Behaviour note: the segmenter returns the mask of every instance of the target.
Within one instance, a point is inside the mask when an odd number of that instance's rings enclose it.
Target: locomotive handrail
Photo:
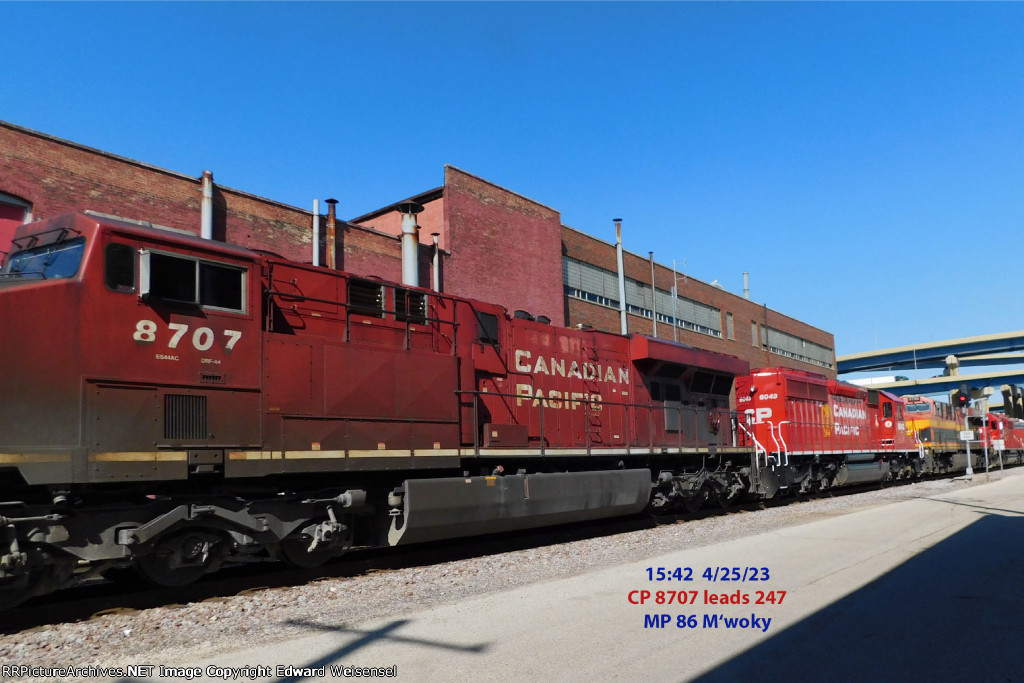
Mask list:
[[[587,455],[588,457],[592,455],[592,439],[590,417],[590,406],[588,402],[584,407],[584,431],[586,435],[586,441]],[[543,403],[541,403],[541,407],[543,407]]]
[[[292,301],[307,301],[339,306],[347,310],[357,305],[348,302],[312,297],[300,294],[294,294],[288,293],[272,288],[268,288],[267,292],[269,295]],[[446,320],[425,315],[416,317],[424,324],[430,322],[434,322],[458,326],[459,322],[452,320]],[[387,314],[398,315],[400,311],[389,309],[381,307],[381,314]],[[407,323],[413,323],[418,321],[406,320]]]
[[[676,432],[677,438],[677,448],[682,449],[682,438],[683,434],[682,425],[682,408],[681,404],[675,407],[676,412],[677,416],[677,428]]]
[[[764,420],[769,426],[771,436],[776,448],[775,452],[781,455],[782,449],[777,438],[775,434],[775,426],[773,422],[769,420]],[[781,464],[781,458],[776,458],[776,461]]]
[[[757,468],[760,468],[760,455],[764,453],[765,459],[765,466],[768,466],[768,451],[759,441],[753,433],[741,421],[737,420],[737,425],[750,439],[753,443],[755,448],[755,464]]]
[[[782,426],[786,424],[790,424],[790,421],[782,421],[778,424],[779,438],[782,443],[782,454],[785,460],[782,464],[785,466],[789,466],[788,455],[788,446],[786,442],[782,433]]]
[[[476,397],[487,396],[535,400],[531,397],[526,397],[521,394],[513,394],[498,392],[471,390],[456,390],[455,395],[468,395]],[[539,413],[538,418],[539,440],[539,447],[541,458],[546,455],[546,437],[544,433],[544,402],[545,398],[538,405]],[[473,441],[474,455],[478,457],[480,453],[479,434],[479,418],[478,401],[473,401],[472,407],[473,411]],[[606,402],[580,398],[580,402],[585,404],[585,413],[584,420],[589,419],[587,412],[592,404],[599,403],[605,404]],[[587,430],[587,456],[592,454],[589,430]],[[629,442],[627,438],[626,446],[628,455]],[[633,404],[620,404],[626,406]]]
[[[61,226],[38,232],[33,234],[15,238],[11,240],[12,245],[17,245],[23,249],[28,249],[38,243],[41,236],[54,232],[62,232],[63,234],[55,241],[58,243],[62,242],[65,235],[69,232],[73,232],[81,236],[82,231],[66,226]],[[16,243],[27,239],[31,242],[26,246],[21,246]]]
[[[429,307],[426,303],[428,296],[437,301],[456,301],[455,297],[437,292],[423,292],[425,304],[424,315],[413,320],[408,310],[402,311],[381,307],[380,315],[393,315],[396,321],[404,323],[405,333],[404,345],[406,349],[411,349],[412,324],[433,325],[450,325],[456,333],[460,324],[456,319],[449,320],[429,316]],[[283,292],[275,287],[274,270],[274,263],[270,263],[267,275],[268,286],[265,291],[268,298],[276,297],[284,301],[297,302],[301,301],[320,303],[343,308],[345,313],[343,342],[351,341],[351,313],[354,306],[351,302],[313,297],[300,293]],[[457,335],[453,335],[452,344],[452,355],[457,355]],[[346,273],[333,271],[336,276],[348,281],[351,276]],[[270,314],[268,309],[267,330],[272,329]],[[405,315],[405,320],[398,321],[399,314]],[[438,334],[444,335],[439,329]],[[403,291],[415,291],[410,289]]]
[[[44,272],[38,271],[29,271],[27,272],[17,271],[0,273],[0,278],[25,278],[33,276],[37,276],[42,279],[48,279]]]
[[[630,402],[598,400],[582,397],[571,399],[567,397],[552,399],[529,396],[524,394],[474,390],[455,390],[457,396],[486,397],[538,401],[537,423],[540,453],[543,458],[547,453],[548,427],[544,403],[549,400],[564,401],[573,400],[583,405],[583,420],[587,426],[585,437],[586,455],[594,455],[595,444],[589,429],[589,421],[592,416],[604,413],[604,407],[619,407],[623,409],[623,438],[607,446],[624,448],[626,456],[634,454],[632,449],[638,446],[632,442],[632,421],[638,417],[635,412],[642,409],[648,411],[647,425],[653,427],[654,422],[653,414],[656,409],[663,413],[671,409],[682,415],[683,407],[663,406],[654,406]],[[656,448],[684,448],[685,429],[681,419],[675,438],[666,433],[664,440],[658,440],[652,427],[645,438],[648,452],[653,453]],[[694,421],[693,438],[698,444],[728,446],[732,442],[720,443],[722,435],[718,433],[706,436],[701,435],[698,417],[703,409],[691,408],[685,412],[691,413]],[[481,446],[479,434],[480,428],[479,402],[475,399],[472,403],[473,453],[479,457]],[[751,435],[752,439],[760,449],[767,454],[767,450]],[[735,442],[735,433],[729,436]],[[599,411],[595,406],[602,406]]]

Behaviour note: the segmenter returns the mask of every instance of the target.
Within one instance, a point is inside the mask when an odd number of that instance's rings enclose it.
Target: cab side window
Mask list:
[[[141,251],[140,280],[141,296],[179,305],[200,307],[242,313],[246,312],[246,270],[240,267],[189,257],[149,251]]]
[[[134,292],[136,287],[135,276],[135,251],[128,245],[120,243],[110,243],[105,250],[105,283],[108,288],[114,291],[128,293]]]
[[[487,344],[498,345],[499,341],[499,332],[498,319],[496,315],[482,312],[475,312],[477,320],[478,326],[477,336],[479,341]]]

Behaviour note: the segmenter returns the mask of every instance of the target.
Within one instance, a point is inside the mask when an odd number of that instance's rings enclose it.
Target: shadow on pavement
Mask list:
[[[979,507],[981,519],[860,589],[693,680],[705,683],[724,681],[892,681],[896,680],[998,682],[1024,680],[1024,648],[1019,645],[1024,634],[1024,519],[1015,510],[1012,517],[986,513]]]

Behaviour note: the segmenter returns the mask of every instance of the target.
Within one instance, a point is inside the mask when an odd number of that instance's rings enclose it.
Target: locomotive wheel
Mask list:
[[[329,517],[311,520],[307,526],[283,539],[280,543],[280,556],[289,564],[300,569],[309,569],[321,566],[351,544],[350,527],[338,522],[333,513]]]
[[[147,581],[153,584],[164,587],[181,587],[195,582],[205,574],[205,569],[202,565],[177,567],[170,567],[167,560],[160,556],[151,553],[138,561],[137,568],[140,575]]]
[[[707,491],[702,488],[692,497],[685,499],[684,504],[687,512],[694,513],[698,511],[707,498]]]
[[[725,490],[720,490],[716,492],[715,497],[717,504],[723,509],[729,509],[735,501],[737,497],[736,493],[731,492],[727,489]]]
[[[33,597],[49,594],[67,585],[72,577],[75,566],[75,561],[62,556],[54,557],[44,551],[36,554],[41,563],[29,569],[27,573],[4,582],[0,588],[0,612],[16,607]]]
[[[32,592],[24,585],[12,585],[0,589],[0,612],[8,610],[16,607],[32,596]]]
[[[215,570],[219,564],[214,552],[221,539],[209,534],[197,532],[186,532],[162,541],[149,553],[139,558],[135,565],[139,574],[150,583],[165,587],[181,587],[196,581],[209,571]]]
[[[307,550],[312,540],[304,535],[282,539],[280,546],[282,558],[289,564],[297,568],[308,569],[320,567],[333,557],[335,548],[322,546],[312,551]]]

